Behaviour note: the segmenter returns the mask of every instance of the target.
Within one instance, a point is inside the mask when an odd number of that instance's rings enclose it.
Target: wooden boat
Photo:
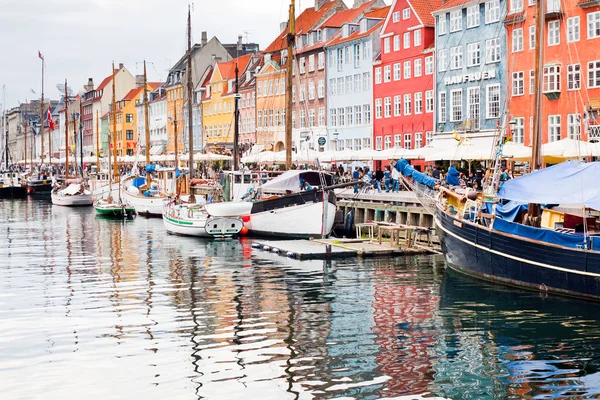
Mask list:
[[[208,214],[204,205],[200,204],[179,204],[174,200],[168,202],[164,204],[163,218],[163,222],[166,229],[170,233],[188,236],[207,237],[221,238],[234,236],[240,233],[244,226],[241,218],[235,216],[215,217]]]
[[[120,219],[129,218],[133,218],[135,214],[135,210],[132,206],[110,202],[106,200],[99,200],[94,202],[94,208],[96,212],[99,216]]]
[[[52,204],[62,206],[89,206],[93,204],[93,200],[91,192],[81,183],[71,183],[66,188],[56,187],[51,193]]]

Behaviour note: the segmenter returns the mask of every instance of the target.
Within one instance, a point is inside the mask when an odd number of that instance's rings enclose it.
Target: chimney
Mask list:
[[[285,21],[280,23],[280,33],[281,33],[287,29],[288,23],[288,21]]]
[[[94,90],[94,85],[93,80],[92,78],[88,78],[88,82],[86,86],[85,84],[84,87],[85,92],[89,92],[93,90]]]
[[[237,51],[242,51],[243,48],[242,43],[242,35],[239,35],[238,38],[237,47]]]
[[[123,63],[119,63],[119,70],[123,69],[124,67]]]
[[[207,33],[206,31],[202,31],[201,36],[201,45],[204,47],[207,43]]]
[[[136,83],[136,87],[142,87],[144,84],[144,76],[142,75],[136,75],[135,77]]]
[[[315,0],[315,11],[319,11],[322,7],[330,1],[331,0]]]

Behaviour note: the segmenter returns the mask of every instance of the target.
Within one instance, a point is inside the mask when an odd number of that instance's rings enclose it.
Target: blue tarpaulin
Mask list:
[[[498,197],[509,200],[513,200],[524,203],[551,204],[573,205],[578,204],[583,204],[587,207],[600,211],[600,162],[582,163],[568,161],[544,169],[538,170],[530,174],[505,182],[499,192]]]
[[[528,204],[514,201],[510,201],[505,204],[498,204],[496,207],[496,215],[500,217],[505,221],[514,222],[515,218],[523,211],[528,209]]]
[[[143,177],[137,177],[133,179],[132,185],[137,188],[139,188],[144,185],[145,185],[146,179]]]
[[[407,177],[412,177],[415,182],[423,184],[433,189],[437,183],[438,185],[438,180],[416,170],[410,165],[408,161],[404,159],[400,159],[394,166],[400,173]]]
[[[452,165],[449,169],[446,178],[446,183],[449,185],[453,186],[457,186],[460,184],[459,179],[460,174],[458,170]]]
[[[536,228],[506,221],[499,218],[494,219],[494,229],[498,231],[544,242],[572,248],[582,248],[584,244],[585,239],[583,235],[577,235],[567,234],[541,228]]]

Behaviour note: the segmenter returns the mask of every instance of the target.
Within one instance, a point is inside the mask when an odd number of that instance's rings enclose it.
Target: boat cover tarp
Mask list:
[[[458,186],[460,183],[459,178],[460,174],[458,170],[452,165],[451,165],[448,171],[446,178],[446,183],[449,185],[454,186]]]
[[[411,177],[415,182],[423,184],[433,189],[438,182],[438,180],[416,170],[410,165],[408,161],[404,159],[400,159],[394,166],[400,173],[407,177]]]
[[[493,226],[495,230],[515,235],[522,237],[571,248],[582,248],[585,240],[583,235],[561,233],[547,229],[531,227],[516,223],[507,221],[497,218],[494,222]]]
[[[136,187],[136,188],[140,188],[141,186],[145,185],[145,181],[146,181],[144,177],[137,177],[133,179],[132,185]]]
[[[521,212],[528,209],[528,204],[515,201],[509,201],[505,204],[498,204],[496,207],[496,215],[500,217],[506,221],[513,222]]]
[[[550,204],[562,204],[566,205],[581,204],[596,210],[600,210],[600,162],[582,163],[568,161],[544,169],[538,170],[530,174],[505,182],[499,192],[498,197],[509,200],[513,200],[525,203]]]
[[[294,170],[290,170],[285,172],[276,178],[262,185],[262,189],[267,192],[276,191],[288,191],[297,192],[301,190],[303,182],[311,186],[321,186],[319,171]],[[324,174],[324,179],[327,185],[333,185],[333,180],[331,174]]]
[[[79,184],[71,184],[67,187],[59,192],[63,195],[74,195],[80,192],[81,188],[81,185]]]

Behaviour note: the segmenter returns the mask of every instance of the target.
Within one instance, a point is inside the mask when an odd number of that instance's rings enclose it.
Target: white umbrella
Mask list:
[[[403,158],[404,153],[408,150],[398,147],[394,147],[382,151],[378,151],[375,156],[374,160],[383,160],[398,159]]]
[[[502,156],[504,158],[509,158],[513,160],[527,160],[531,158],[532,149],[519,143],[512,142],[508,142],[503,145]]]
[[[547,143],[542,146],[542,155],[544,156],[564,158],[574,158],[594,156],[600,155],[598,146],[596,144],[570,138],[566,138],[558,141]]]

